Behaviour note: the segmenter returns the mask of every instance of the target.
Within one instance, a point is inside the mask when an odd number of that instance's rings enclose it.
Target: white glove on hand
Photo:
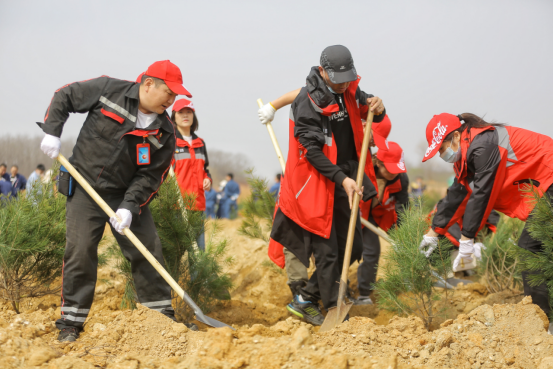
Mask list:
[[[486,250],[486,248],[484,244],[479,242],[474,244],[474,253],[477,259],[477,260],[481,261],[482,255],[482,251],[485,250]]]
[[[438,237],[429,237],[431,236],[424,235],[422,242],[420,244],[419,248],[420,252],[426,256],[428,258],[432,253],[434,251],[438,244]],[[425,248],[428,246],[427,250]]]
[[[121,208],[116,211],[116,217],[114,217],[110,217],[110,223],[115,230],[120,234],[124,234],[123,232],[124,228],[128,228],[131,224],[132,220],[132,214],[129,210]],[[117,216],[120,220],[121,218],[121,223],[118,221]]]
[[[59,154],[61,146],[61,143],[60,138],[47,134],[46,133],[41,143],[41,150],[48,156],[52,159],[56,159]]]
[[[468,240],[460,240],[459,252],[456,258],[453,263],[453,272],[457,272],[459,267],[463,260],[463,264],[470,264],[473,262],[472,255],[475,252],[474,247],[474,242],[473,238]]]
[[[268,103],[261,107],[258,111],[259,118],[262,123],[262,124],[266,124],[270,122],[274,119],[274,116],[276,111],[270,103]]]

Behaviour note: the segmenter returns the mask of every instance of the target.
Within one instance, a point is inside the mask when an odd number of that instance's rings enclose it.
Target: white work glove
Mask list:
[[[425,235],[424,235],[419,247],[420,252],[426,256],[428,258],[432,253],[434,251],[438,244],[438,237],[432,237]]]
[[[460,239],[459,244],[460,242],[459,250],[458,254],[453,263],[453,272],[457,272],[463,259],[463,264],[470,264],[473,262],[472,255],[475,252],[474,247],[474,239],[464,240]]]
[[[233,195],[231,198],[232,201],[236,201],[238,199],[239,195]]]
[[[262,123],[262,124],[266,124],[270,122],[274,119],[274,116],[276,111],[270,103],[268,103],[261,107],[258,111],[259,118]]]
[[[48,156],[52,159],[56,159],[59,154],[61,146],[61,141],[58,137],[47,134],[46,133],[41,143],[41,150]]]
[[[132,220],[132,214],[129,210],[121,208],[116,211],[116,217],[111,217],[110,219],[110,223],[115,230],[120,234],[124,234],[123,232],[124,228],[128,228],[131,224]],[[120,223],[117,218],[117,217],[122,220],[121,221]]]
[[[482,255],[482,251],[487,249],[486,248],[485,245],[482,243],[479,242],[474,244],[474,253],[477,260],[481,261]]]

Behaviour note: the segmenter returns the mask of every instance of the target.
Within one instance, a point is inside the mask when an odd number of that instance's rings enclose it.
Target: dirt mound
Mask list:
[[[270,327],[259,324],[237,329],[210,329],[206,332],[194,332],[156,312],[140,306],[136,311],[115,312],[101,311],[90,322],[78,341],[73,343],[58,343],[56,339],[57,331],[54,326],[55,313],[53,309],[17,315],[8,311],[0,312],[0,368],[19,368],[42,366],[51,369],[89,369],[92,365],[116,369],[161,368],[166,369],[263,367],[268,369],[275,368],[436,368],[450,367],[471,368],[475,367],[490,368],[516,367],[523,368],[552,368],[552,337],[545,332],[549,322],[544,314],[528,297],[518,304],[482,305],[468,314],[461,314],[454,320],[446,320],[440,329],[428,333],[419,317],[401,318],[393,316],[388,325],[378,325],[370,318],[354,317],[330,332],[318,333],[316,328],[290,317]]]

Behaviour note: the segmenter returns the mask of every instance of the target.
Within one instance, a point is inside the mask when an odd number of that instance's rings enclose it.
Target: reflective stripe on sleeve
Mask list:
[[[100,102],[101,102],[112,109],[118,112],[126,117],[134,123],[135,123],[137,118],[133,115],[128,112],[127,110],[116,104],[112,102],[102,95],[100,98]]]
[[[90,309],[81,309],[74,307],[61,307],[61,311],[64,312],[70,312],[78,314],[87,314],[89,313]]]

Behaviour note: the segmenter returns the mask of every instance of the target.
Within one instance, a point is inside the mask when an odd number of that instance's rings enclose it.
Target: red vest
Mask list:
[[[204,178],[210,178],[204,170],[205,160],[205,150],[197,150],[204,147],[203,141],[199,138],[193,139],[191,145],[185,140],[178,138],[176,140],[176,147],[173,164],[178,184],[183,194],[187,193],[196,195],[196,208],[192,210],[205,211],[205,196],[203,186],[203,182]]]
[[[284,179],[282,183],[279,201],[279,206],[284,214],[304,229],[327,239],[330,237],[333,214],[335,183],[328,179],[317,171],[306,159],[306,150],[294,135],[295,120],[291,110],[291,116],[289,120],[289,148]],[[359,104],[356,98],[356,92],[360,79],[359,75],[357,80],[352,82],[344,95],[346,108],[348,112],[353,132],[358,159],[360,156],[362,143],[364,134],[361,120],[361,116],[367,113],[368,106]],[[334,137],[331,142],[323,145],[322,152],[335,165],[337,153]],[[375,178],[374,171],[371,159],[366,161],[365,172],[371,179]],[[331,106],[327,108],[321,108],[323,116],[330,116],[339,107]]]
[[[402,189],[402,187],[399,176],[395,182],[385,187],[382,202],[378,205],[371,209],[371,214],[377,225],[385,231],[389,230],[391,226],[397,222],[397,214],[395,209],[396,199],[390,195],[393,193],[400,192]],[[369,207],[365,205],[362,211],[362,216],[365,216],[365,220],[369,217],[363,213],[364,209],[369,209]],[[367,204],[372,204],[369,200]]]
[[[541,195],[553,184],[553,141],[550,137],[527,130],[510,126],[498,127],[491,126],[483,128],[475,128],[463,133],[461,139],[461,160],[456,163],[454,167],[458,181],[468,190],[468,194],[445,229],[447,229],[462,216],[472,191],[469,185],[467,177],[467,153],[472,141],[478,134],[487,130],[497,130],[499,139],[498,146],[500,151],[501,159],[496,175],[491,195],[484,214],[479,230],[485,225],[492,209],[496,210],[510,217],[526,221],[528,216],[532,209],[527,194],[524,190],[530,186],[521,181],[535,180]],[[439,229],[435,231],[442,234]]]

